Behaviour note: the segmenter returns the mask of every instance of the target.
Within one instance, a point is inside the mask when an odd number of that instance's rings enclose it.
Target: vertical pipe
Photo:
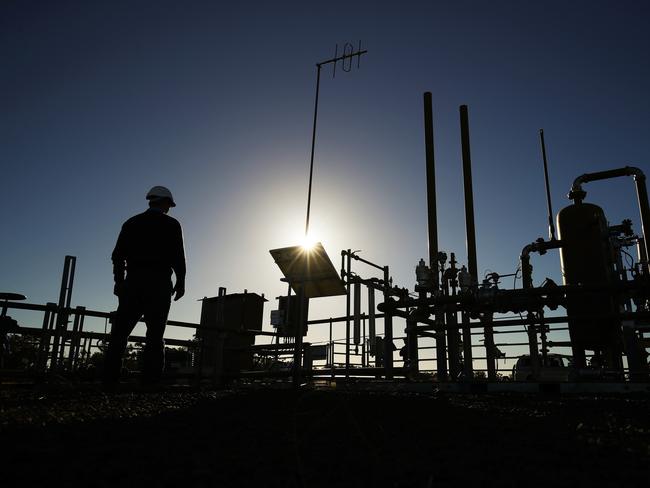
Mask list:
[[[445,313],[445,319],[447,326],[447,337],[448,351],[449,373],[452,381],[456,381],[460,373],[460,364],[459,337],[457,311]],[[455,281],[455,277],[457,273],[455,253],[451,253],[450,260],[450,270],[451,279],[443,279],[442,285],[442,289],[445,296],[449,296],[456,293],[454,287],[450,280]]]
[[[459,377],[460,371],[459,342],[458,325],[457,313],[455,311],[446,313],[446,321],[448,332],[447,336],[449,364],[449,373],[452,381],[456,381]]]
[[[408,365],[408,369],[411,374],[416,375],[419,371],[419,356],[418,335],[417,326],[418,322],[417,320],[419,312],[417,309],[413,309],[407,320],[407,327],[406,350],[407,354],[405,358],[404,365],[405,369]],[[422,296],[426,292],[420,292]]]
[[[540,338],[542,349],[541,347],[542,357],[542,364],[547,367],[548,363],[548,358],[547,335],[547,327],[544,320],[544,311],[542,307],[537,314],[539,320],[540,328]]]
[[[304,282],[300,284],[296,297],[298,301],[298,319],[296,322],[296,329],[294,353],[293,384],[294,388],[298,388],[300,386],[302,375],[302,368],[303,342],[302,338],[305,325],[307,321],[305,306]]]
[[[392,379],[393,375],[393,346],[394,348],[393,340],[392,315],[387,310],[384,315],[384,359],[385,375],[387,379]],[[383,267],[384,273],[384,302],[386,303],[390,298],[390,281],[389,266]]]
[[[368,316],[368,330],[369,340],[371,344],[374,344],[376,334],[375,305],[375,289],[369,286],[368,289],[368,307],[369,311]]]
[[[354,307],[353,310],[354,318],[353,341],[356,347],[361,343],[361,284],[359,281],[355,281],[353,288],[354,295],[353,300]]]
[[[81,307],[77,307],[80,315],[78,330],[78,336],[76,340],[75,349],[74,362],[73,367],[75,370],[78,369],[80,352],[81,344],[81,335],[84,329],[85,313],[85,307],[79,306]]]
[[[639,262],[646,263],[648,260],[648,255],[646,254],[645,239],[642,237],[640,237],[637,242],[637,259]]]
[[[478,283],[477,261],[473,196],[471,160],[469,134],[468,109],[466,105],[460,105],[460,117],[461,139],[464,186],[467,249],[468,261],[468,270],[474,281],[474,284]]]
[[[650,256],[650,242],[647,233],[650,232],[650,208],[645,180],[646,179],[644,174],[638,174],[634,176],[636,186],[638,202],[641,216],[641,227],[645,248],[646,263],[645,268],[646,273],[650,275],[650,263],[647,262],[648,256]]]
[[[66,306],[67,298],[67,293],[70,274],[70,260],[71,256],[65,256],[64,263],[64,267],[62,275],[58,305],[59,305],[59,308],[63,308]]]
[[[333,379],[335,375],[334,373],[335,363],[334,365],[335,357],[334,351],[333,332],[333,322],[330,316],[329,325],[329,361],[331,369],[331,376]]]
[[[494,342],[493,327],[493,313],[486,313],[481,316],[481,321],[484,326],[484,343],[486,351],[486,356],[487,376],[489,381],[496,381],[496,357],[495,359],[496,346]]]
[[[538,381],[540,372],[539,351],[538,353],[539,348],[537,338],[537,326],[535,318],[535,314],[530,310],[527,315],[528,326],[527,329],[527,333],[529,345],[529,354],[532,373],[534,379]]]
[[[464,377],[469,380],[473,378],[473,361],[472,340],[470,322],[469,316],[467,312],[462,312],[461,315],[462,327],[463,341],[463,345]]]
[[[445,313],[435,313],[436,331],[436,354],[437,376],[438,381],[445,381],[448,379],[447,358],[447,352],[446,343],[447,341],[445,327]]]
[[[437,218],[435,177],[434,142],[433,133],[432,108],[432,96],[430,92],[424,92],[424,115],[425,137],[426,168],[427,188],[428,222],[429,256],[429,265],[433,273],[434,283],[436,290],[439,284],[438,263],[437,257],[438,253],[438,241]]]
[[[348,248],[346,255],[346,326],[346,332],[345,355],[345,374],[346,378],[349,378],[350,366],[350,317],[351,307],[350,300],[351,286],[350,282],[351,262],[351,250]]]
[[[363,325],[361,346],[362,350],[361,356],[362,358],[362,367],[364,367],[367,365],[366,362],[366,319],[364,315],[363,320]]]
[[[461,139],[462,151],[465,205],[467,243],[468,265],[468,271],[472,277],[474,284],[478,284],[478,274],[476,244],[473,194],[469,132],[468,109],[466,105],[460,105],[460,112]],[[496,379],[496,369],[494,353],[494,343],[492,321],[491,317],[485,323],[484,331],[485,339],[484,343],[486,348],[486,358],[488,373],[488,379],[492,380]]]
[[[71,299],[73,286],[74,282],[76,263],[76,257],[72,256],[66,256],[66,260],[70,259],[69,260],[69,277],[67,285],[67,292],[65,306],[67,308],[69,308],[71,304]]]

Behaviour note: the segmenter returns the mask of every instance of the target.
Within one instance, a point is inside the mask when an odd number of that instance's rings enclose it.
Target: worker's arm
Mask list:
[[[173,240],[173,257],[172,268],[176,276],[176,283],[174,287],[174,301],[178,300],[185,294],[185,286],[186,266],[183,236],[182,229],[179,223],[177,223],[177,228]]]
[[[125,278],[126,262],[126,251],[128,236],[127,238],[128,233],[125,229],[123,225],[111,257],[113,265],[114,283],[115,281],[114,292],[115,295],[119,296]]]

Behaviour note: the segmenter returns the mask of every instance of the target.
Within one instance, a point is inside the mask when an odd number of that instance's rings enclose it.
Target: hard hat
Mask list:
[[[152,200],[166,198],[171,202],[171,206],[174,207],[176,206],[172,194],[169,189],[163,186],[153,186],[149,191],[146,196],[146,200]]]

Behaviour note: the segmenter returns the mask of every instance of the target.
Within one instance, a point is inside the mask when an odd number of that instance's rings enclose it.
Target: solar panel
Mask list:
[[[308,250],[302,246],[294,246],[270,250],[271,255],[296,294],[304,286],[305,297],[310,298],[345,295],[346,291],[344,284],[321,243],[320,242]]]

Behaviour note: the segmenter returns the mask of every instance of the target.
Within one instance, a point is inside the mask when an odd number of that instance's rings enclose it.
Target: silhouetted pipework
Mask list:
[[[432,111],[432,96],[430,92],[424,92],[424,119],[425,141],[426,164],[427,186],[428,226],[429,252],[429,266],[433,272],[432,275],[435,289],[439,284],[439,279],[437,262],[438,256],[438,234],[437,223],[436,190],[435,163],[434,154],[434,141]]]
[[[624,176],[631,176],[634,178],[637,194],[638,203],[640,214],[643,239],[645,250],[645,256],[650,256],[650,243],[647,238],[647,234],[650,230],[650,206],[648,202],[648,197],[645,174],[639,168],[626,166],[622,168],[592,173],[583,174],[575,179],[568,196],[576,203],[580,203],[585,198],[586,194],[581,185],[590,182]],[[644,267],[647,274],[650,274],[650,263],[646,262]]]
[[[432,97],[430,92],[424,92],[424,120],[427,190],[429,262],[431,279],[430,290],[419,290],[420,298],[425,298],[428,292],[438,292],[440,285],[439,251],[438,240],[435,170]],[[445,322],[446,318],[444,314],[437,313],[435,319],[439,326],[436,333],[437,375],[441,380],[447,378],[447,346]],[[409,356],[417,358],[417,321],[413,319],[409,331]],[[411,360],[411,367],[414,372],[418,370],[417,361]]]
[[[550,187],[548,172],[548,164],[547,160],[546,147],[544,137],[544,133],[542,129],[540,129],[539,132],[543,161],[545,181],[545,185],[547,201],[548,217],[549,235],[549,239],[554,240],[556,239],[554,222],[553,215]]]
[[[468,109],[466,105],[460,105],[460,120],[461,138],[462,160],[464,191],[464,197],[465,209],[468,270],[474,281],[474,285],[478,283],[477,257],[476,245],[474,212],[472,178],[472,173],[469,132]]]
[[[468,109],[466,105],[460,105],[460,121],[462,154],[466,224],[468,270],[473,280],[473,285],[478,285],[478,273],[475,228],[472,180],[472,175],[469,132]],[[485,336],[486,360],[489,380],[496,380],[495,348],[493,335],[492,320],[484,317],[483,320],[485,324]]]

